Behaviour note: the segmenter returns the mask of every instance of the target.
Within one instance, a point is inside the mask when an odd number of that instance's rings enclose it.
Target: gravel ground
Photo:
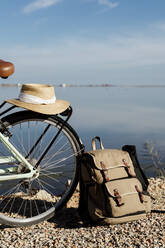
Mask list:
[[[146,247],[155,248],[161,248],[165,247],[165,214],[161,214],[153,213],[148,215],[146,219],[124,224],[107,226],[92,226],[83,224],[80,219],[77,213],[78,199],[79,192],[76,192],[68,203],[66,208],[61,211],[58,215],[50,220],[34,226],[23,228],[11,228],[0,225],[0,241],[0,248],[4,248],[8,247],[13,248],[21,247],[28,248],[37,247],[35,248],[58,247],[62,248],[64,247],[75,248],[112,247],[123,247],[121,248],[130,247],[142,248]],[[158,209],[165,208],[165,179],[157,179],[151,178],[149,190],[153,198],[152,201],[152,209]]]

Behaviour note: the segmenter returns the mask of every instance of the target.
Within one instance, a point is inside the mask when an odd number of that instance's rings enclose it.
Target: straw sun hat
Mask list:
[[[21,89],[21,91],[19,95],[19,99],[9,99],[5,101],[9,103],[19,107],[44,114],[58,114],[63,112],[69,107],[70,103],[66,101],[62,100],[56,99],[55,94],[54,87],[49,85],[41,84],[24,84]]]

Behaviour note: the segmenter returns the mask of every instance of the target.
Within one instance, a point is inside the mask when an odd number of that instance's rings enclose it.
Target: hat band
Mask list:
[[[35,96],[23,93],[20,93],[19,98],[20,101],[33,104],[51,104],[55,103],[56,99],[56,98],[55,96],[50,99],[45,100],[45,99]]]

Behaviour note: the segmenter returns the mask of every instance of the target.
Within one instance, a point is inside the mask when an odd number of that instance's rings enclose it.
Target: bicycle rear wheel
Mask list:
[[[56,211],[63,207],[72,195],[76,187],[78,180],[78,174],[77,157],[81,152],[82,147],[78,137],[74,130],[58,116],[48,116],[29,111],[21,111],[7,116],[2,119],[3,122],[7,128],[12,134],[10,141],[17,149],[34,167],[37,165],[38,175],[34,178],[23,180],[14,180],[6,182],[0,182],[0,223],[17,226],[25,226],[35,224],[52,217]],[[60,129],[62,125],[64,125],[60,133],[48,152],[38,166],[37,163],[48,144]],[[9,151],[0,144],[0,153],[9,157]],[[24,170],[18,162],[18,172]],[[38,139],[38,143],[35,147],[34,145]],[[0,166],[10,166],[2,164]],[[43,136],[40,135],[45,132]]]

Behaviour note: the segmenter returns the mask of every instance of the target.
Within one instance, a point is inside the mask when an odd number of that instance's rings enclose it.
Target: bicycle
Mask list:
[[[12,226],[26,226],[36,224],[53,217],[56,212],[65,206],[75,190],[78,182],[78,156],[84,151],[84,147],[76,132],[68,123],[72,113],[72,107],[69,105],[66,110],[55,114],[38,113],[38,112],[25,109],[16,111],[14,109],[20,106],[13,105],[2,111],[0,116],[3,116],[0,121],[0,210],[0,223]],[[14,64],[0,60],[0,78],[7,78],[14,73]],[[0,105],[1,111],[6,105],[6,103],[12,103],[9,101],[5,101]]]

